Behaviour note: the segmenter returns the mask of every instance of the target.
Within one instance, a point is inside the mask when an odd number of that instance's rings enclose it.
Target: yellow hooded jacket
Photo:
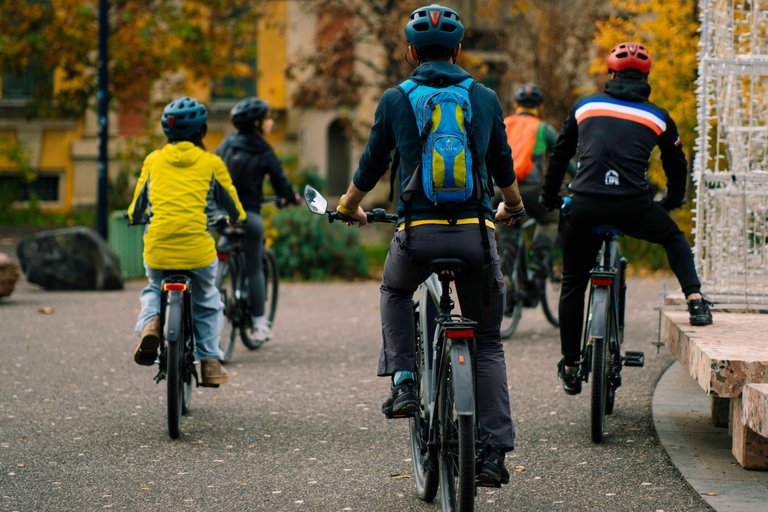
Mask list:
[[[140,222],[147,214],[151,219],[144,236],[144,260],[149,267],[157,269],[195,269],[209,266],[216,257],[215,243],[207,228],[206,208],[212,200],[226,211],[232,221],[245,219],[245,213],[224,162],[217,156],[196,146],[190,142],[180,142],[174,144],[170,143],[148,155],[145,160],[128,213],[131,219]]]

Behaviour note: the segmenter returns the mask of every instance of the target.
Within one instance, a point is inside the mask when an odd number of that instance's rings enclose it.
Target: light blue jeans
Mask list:
[[[220,297],[220,293],[215,284],[216,269],[218,260],[214,259],[212,263],[206,267],[188,270],[194,275],[191,285],[193,314],[196,346],[195,355],[198,359],[223,359],[224,355],[219,346],[220,337],[223,324],[223,311],[224,307]],[[141,309],[135,329],[139,337],[143,328],[150,319],[160,314],[161,300],[161,285],[163,278],[163,270],[155,269],[149,267],[144,263],[145,268],[149,283],[143,290],[140,297]]]

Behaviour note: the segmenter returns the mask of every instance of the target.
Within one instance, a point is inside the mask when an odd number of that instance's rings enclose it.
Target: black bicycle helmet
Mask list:
[[[165,107],[163,113],[161,120],[161,125],[167,138],[173,140],[187,140],[191,138],[207,120],[208,115],[205,106],[196,99],[188,97],[184,97],[174,100]]]
[[[514,97],[516,103],[522,107],[531,108],[537,107],[543,103],[544,97],[542,90],[537,85],[532,83],[528,83],[520,86],[517,90]]]
[[[232,109],[230,113],[230,120],[235,127],[239,129],[249,129],[253,127],[254,122],[263,119],[268,111],[268,103],[262,99],[255,97],[248,97],[237,103]]]
[[[435,4],[414,10],[404,30],[408,41],[414,48],[421,48],[425,46],[434,45],[450,48],[454,48],[463,40],[464,28],[457,13],[451,9]]]

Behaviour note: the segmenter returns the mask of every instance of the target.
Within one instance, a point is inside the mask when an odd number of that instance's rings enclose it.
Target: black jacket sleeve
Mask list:
[[[388,109],[389,103],[395,101],[398,95],[403,94],[394,89],[388,89],[382,97],[375,112],[374,122],[372,126],[367,145],[360,159],[358,168],[353,177],[353,183],[360,191],[367,192],[372,190],[388,169],[392,158],[390,154],[395,147],[395,141],[388,123]],[[411,118],[404,122],[413,122]]]
[[[561,184],[565,175],[569,162],[576,152],[578,145],[578,126],[575,117],[577,104],[574,104],[564,122],[557,140],[552,148],[547,171],[545,175],[545,183],[543,189],[546,194],[553,196],[559,194]]]
[[[688,168],[687,162],[679,137],[676,125],[670,116],[665,111],[666,125],[666,130],[659,136],[658,145],[661,152],[661,159],[663,168],[667,177],[667,196],[671,203],[683,202],[685,196]]]
[[[268,174],[273,190],[281,197],[287,200],[291,203],[295,201],[295,193],[291,184],[287,177],[283,171],[281,162],[272,150],[263,155],[258,164],[264,169],[264,174]]]
[[[493,176],[494,181],[498,187],[503,188],[510,186],[515,182],[516,178],[512,156],[510,147],[508,143],[502,108],[494,92],[494,100],[492,122],[492,127],[485,159],[487,171]]]

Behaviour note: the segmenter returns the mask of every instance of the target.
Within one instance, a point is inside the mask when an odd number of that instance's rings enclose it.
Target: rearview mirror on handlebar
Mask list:
[[[326,198],[310,185],[306,185],[304,192],[304,197],[307,205],[310,211],[316,214],[323,215],[327,213],[328,202]]]

